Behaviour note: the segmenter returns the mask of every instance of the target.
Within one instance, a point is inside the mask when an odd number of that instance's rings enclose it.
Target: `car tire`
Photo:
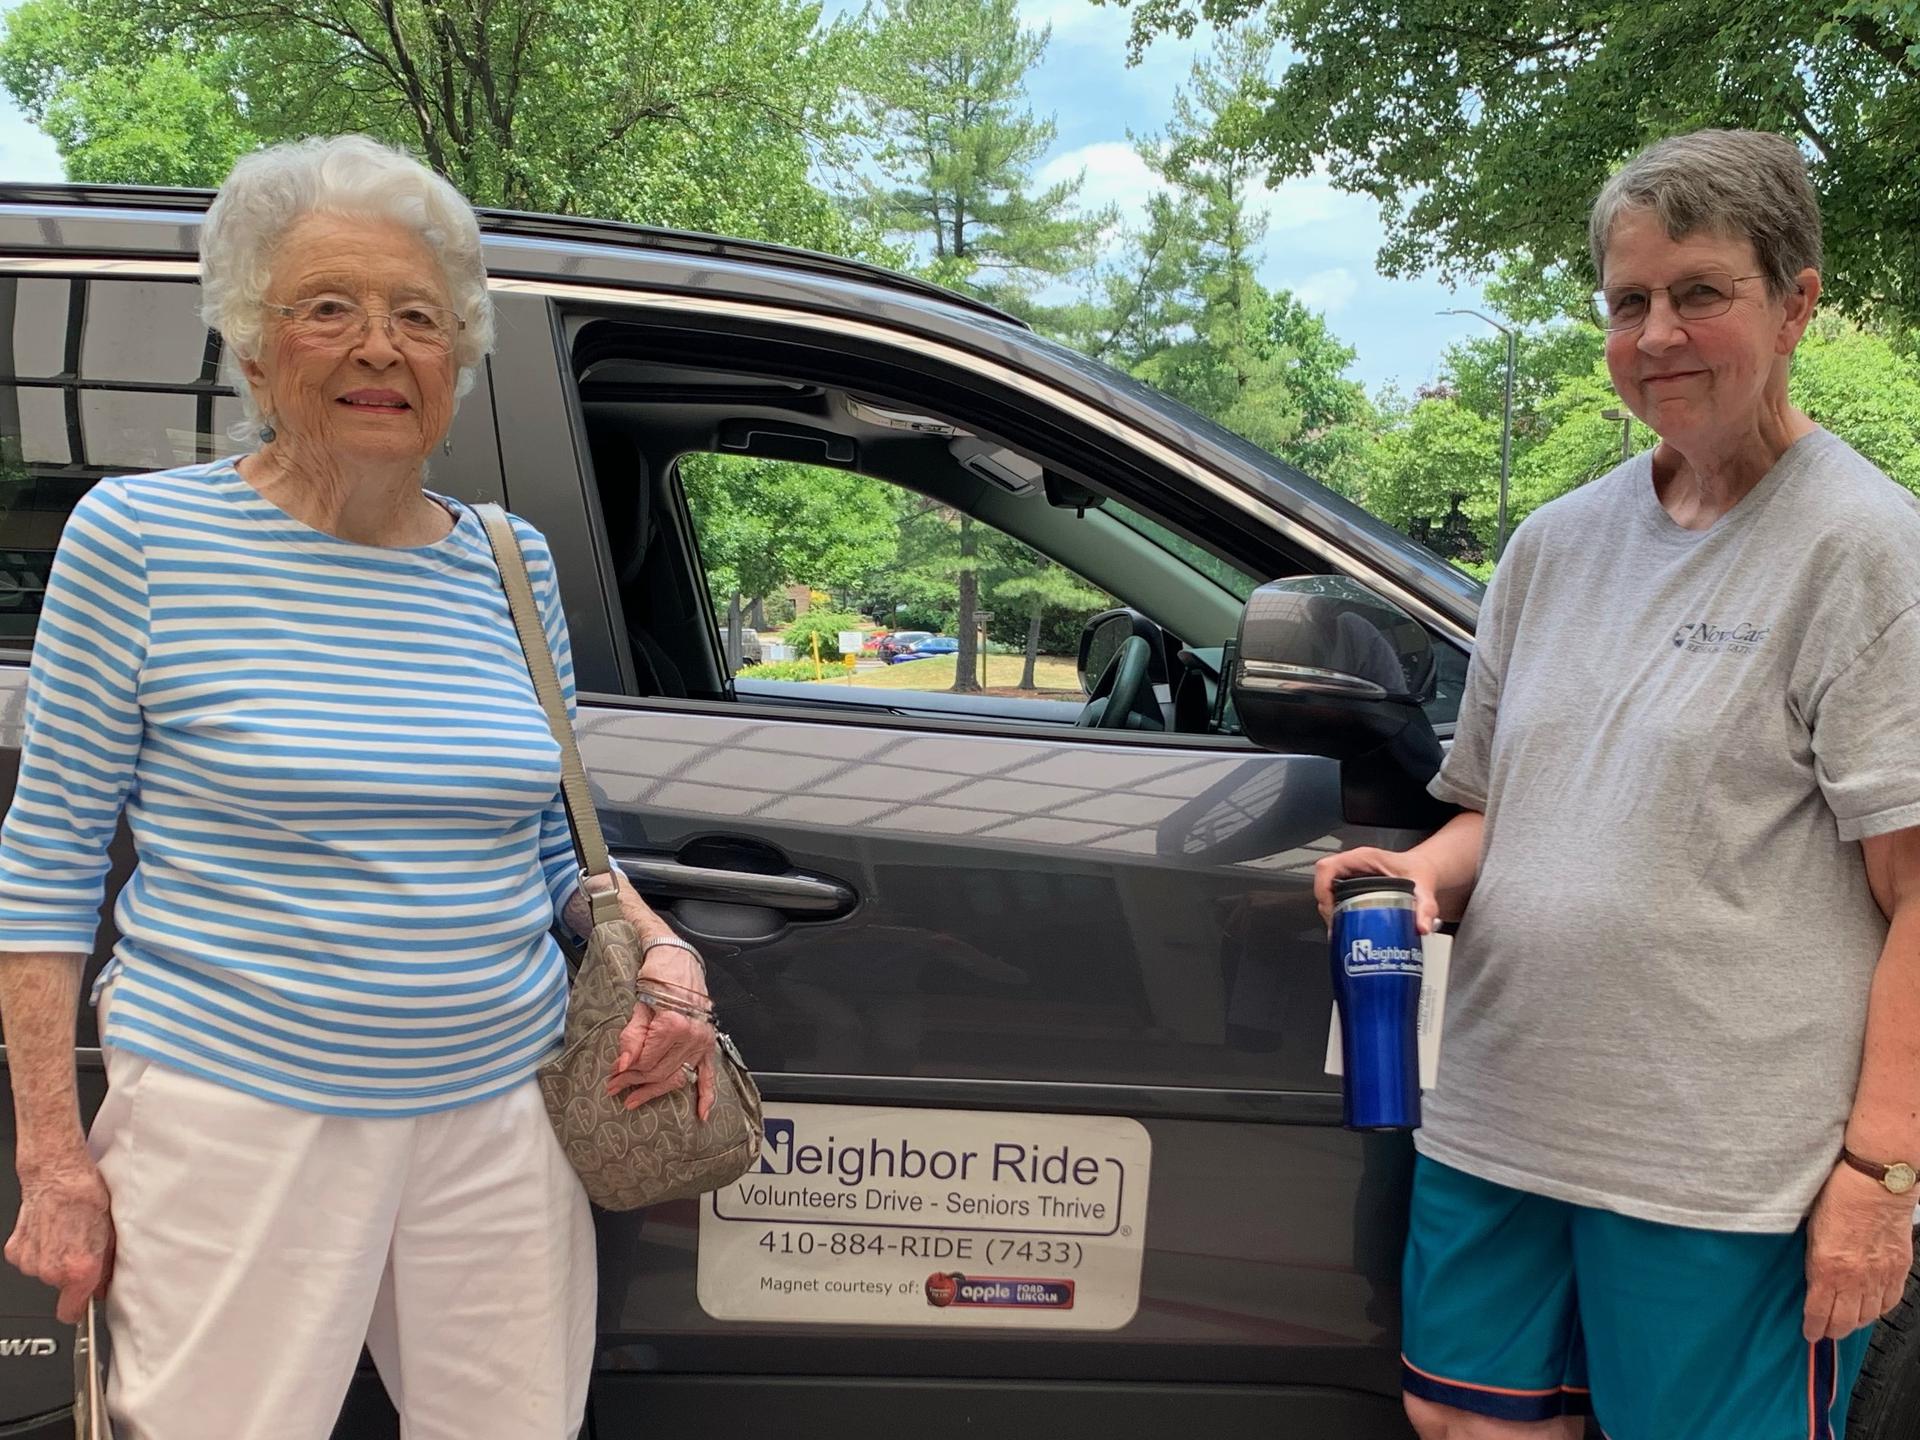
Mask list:
[[[1908,1277],[1906,1292],[1900,1304],[1879,1321],[1874,1331],[1862,1372],[1853,1391],[1846,1440],[1920,1440],[1920,1261]]]

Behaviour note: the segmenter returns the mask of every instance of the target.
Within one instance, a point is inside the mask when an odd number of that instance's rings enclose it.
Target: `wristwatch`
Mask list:
[[[1920,1173],[1914,1165],[1904,1162],[1881,1164],[1866,1160],[1854,1154],[1843,1146],[1840,1158],[1851,1167],[1875,1179],[1888,1191],[1897,1195],[1903,1195],[1913,1190]]]

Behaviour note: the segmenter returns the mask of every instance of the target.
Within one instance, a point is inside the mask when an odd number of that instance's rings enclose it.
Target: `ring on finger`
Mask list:
[[[683,1063],[681,1070],[686,1083],[691,1085],[697,1082],[698,1070],[696,1066],[692,1064]]]

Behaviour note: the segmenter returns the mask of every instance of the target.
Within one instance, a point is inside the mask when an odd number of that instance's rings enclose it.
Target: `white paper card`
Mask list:
[[[1436,932],[1422,937],[1423,976],[1418,1015],[1418,1032],[1420,1083],[1422,1090],[1432,1089],[1437,1082],[1452,943],[1452,936]],[[1337,1076],[1344,1074],[1340,1018],[1337,1003],[1331,1015],[1324,1073]]]

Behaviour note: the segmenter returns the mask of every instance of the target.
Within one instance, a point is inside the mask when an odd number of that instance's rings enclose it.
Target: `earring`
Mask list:
[[[277,438],[277,433],[271,423],[263,423],[259,431],[259,439],[264,444],[271,443]]]
[[[451,456],[453,452],[452,442],[450,436],[444,440],[441,448],[444,454]]]

